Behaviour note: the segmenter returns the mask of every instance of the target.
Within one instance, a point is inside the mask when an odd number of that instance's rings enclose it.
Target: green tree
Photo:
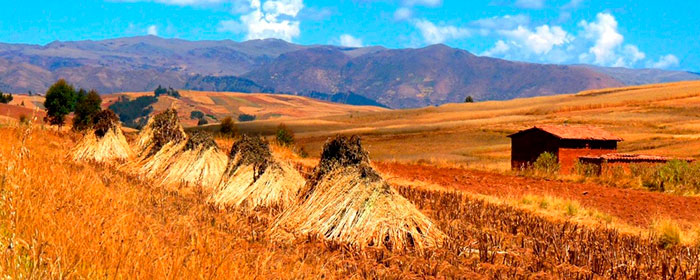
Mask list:
[[[2,90],[1,92],[0,90],[0,103],[2,103],[6,104],[12,101],[13,99],[13,98],[12,94],[8,93],[9,94],[3,94]]]
[[[294,133],[289,129],[287,127],[284,123],[280,123],[277,128],[276,137],[278,144],[285,146],[289,146],[293,144],[294,142]]]
[[[233,136],[236,134],[237,130],[234,120],[229,116],[223,119],[221,123],[220,129],[220,133],[226,136]]]
[[[73,121],[73,130],[78,131],[85,130],[91,128],[95,124],[96,120],[96,116],[101,110],[101,106],[102,100],[97,91],[93,90],[86,93],[84,89],[80,89],[77,95],[77,102],[75,108],[75,113]]]
[[[200,118],[197,123],[198,126],[204,125],[208,124],[208,121],[204,118]]]
[[[64,79],[61,79],[51,86],[47,92],[44,105],[47,110],[46,120],[53,125],[63,126],[65,122],[65,117],[75,109],[77,97],[74,87],[66,82]]]
[[[467,96],[465,99],[465,103],[473,103],[474,101],[473,97],[471,96]]]

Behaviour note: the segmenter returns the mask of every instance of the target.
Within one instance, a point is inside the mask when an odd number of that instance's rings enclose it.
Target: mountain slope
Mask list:
[[[682,71],[672,71],[656,69],[632,69],[617,67],[603,67],[588,65],[582,66],[597,72],[610,76],[627,85],[638,85],[656,83],[664,83],[680,81],[700,80],[700,74]]]
[[[533,64],[513,62],[485,57],[478,57],[466,51],[452,48],[442,45],[435,45],[418,49],[386,50],[367,54],[352,58],[332,47],[310,48],[281,55],[272,61],[246,74],[247,78],[274,88],[279,91],[300,94],[307,94],[312,91],[333,92],[355,92],[394,108],[416,107],[453,102],[462,102],[468,94],[479,100],[496,100],[571,92],[589,89],[622,86],[620,82],[606,75],[581,67]]]
[[[581,65],[565,66],[524,63],[476,56],[466,51],[438,45],[415,49],[388,49],[381,47],[354,48],[330,46],[302,46],[275,39],[256,40],[236,42],[230,40],[214,41],[192,41],[145,36],[95,41],[53,42],[44,46],[20,44],[0,44],[0,90],[8,92],[45,92],[51,84],[62,77],[79,87],[95,89],[102,93],[133,91],[151,91],[159,85],[181,88],[216,91],[261,92],[289,93],[308,96],[315,92],[330,100],[368,104],[382,104],[395,108],[416,107],[462,101],[467,95],[477,100],[496,100],[574,92],[590,89],[649,83],[696,79],[700,77],[692,73],[644,69],[605,68]]]

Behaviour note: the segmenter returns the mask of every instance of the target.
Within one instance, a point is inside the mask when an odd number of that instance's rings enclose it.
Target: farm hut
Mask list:
[[[560,165],[560,169],[562,173],[570,173],[579,157],[586,156],[597,156],[616,152],[618,142],[623,141],[623,139],[597,127],[589,126],[548,125],[536,126],[507,136],[512,140],[511,159],[511,167],[514,169],[521,169],[533,164],[542,153],[548,152],[556,156]]]
[[[619,166],[626,170],[629,166],[629,164],[663,164],[673,160],[685,161],[689,163],[695,160],[691,158],[677,158],[653,155],[628,154],[624,153],[612,153],[608,154],[591,156],[592,155],[579,157],[579,161],[584,164],[590,164],[594,166],[595,172],[599,174],[606,168],[617,166]]]
[[[119,120],[115,113],[108,109],[97,114],[96,119],[96,123],[92,131],[85,135],[72,151],[72,158],[76,161],[81,161],[85,160],[100,163],[123,162],[128,160],[132,156],[132,152],[126,139],[122,132]]]
[[[371,247],[382,247],[391,250],[398,250],[410,248],[419,250],[440,245],[446,237],[432,222],[432,221],[393,188],[371,167],[368,154],[361,146],[359,137],[339,136],[325,143],[320,161],[311,178],[300,192],[297,202],[282,213],[270,230],[273,240],[292,240],[311,236],[360,248]]]

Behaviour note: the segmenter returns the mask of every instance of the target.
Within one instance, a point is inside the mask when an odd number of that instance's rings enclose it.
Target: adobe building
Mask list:
[[[628,169],[630,164],[663,164],[673,160],[678,160],[690,163],[694,162],[694,158],[677,158],[653,155],[628,154],[624,153],[612,153],[612,154],[581,156],[578,160],[584,164],[589,164],[595,167],[595,172],[600,175],[604,168],[608,168],[618,166],[623,168],[624,170],[629,171]]]
[[[597,127],[589,126],[547,125],[536,126],[507,136],[512,140],[511,159],[511,167],[514,169],[522,169],[532,164],[542,153],[549,152],[556,156],[559,162],[561,174],[571,173],[572,170],[579,157],[588,156],[599,156],[616,152],[618,142],[623,141],[623,139]]]

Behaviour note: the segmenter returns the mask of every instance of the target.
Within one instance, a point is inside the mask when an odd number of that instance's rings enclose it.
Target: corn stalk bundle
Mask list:
[[[276,240],[288,240],[310,236],[319,237],[336,242],[347,243],[354,247],[382,247],[392,250],[399,250],[411,248],[419,250],[444,243],[445,236],[433,223],[410,202],[389,185],[371,168],[367,152],[362,149],[359,137],[355,136],[349,137],[338,136],[325,144],[319,165],[315,168],[313,176],[300,193],[297,203],[283,212],[270,231],[271,237]]]
[[[132,156],[132,152],[127,141],[122,132],[118,117],[110,110],[104,110],[96,115],[96,123],[93,131],[87,133],[75,147],[71,154],[74,161],[90,161],[99,163],[122,162],[126,161]]]
[[[218,187],[210,199],[210,202],[219,207],[225,208],[229,207],[247,210],[253,210],[261,207],[266,208],[278,207],[284,209],[295,201],[300,188],[305,185],[305,181],[301,174],[288,163],[274,157],[271,152],[268,143],[258,137],[243,136],[243,138],[233,144],[229,158],[229,162],[223,177]]]

